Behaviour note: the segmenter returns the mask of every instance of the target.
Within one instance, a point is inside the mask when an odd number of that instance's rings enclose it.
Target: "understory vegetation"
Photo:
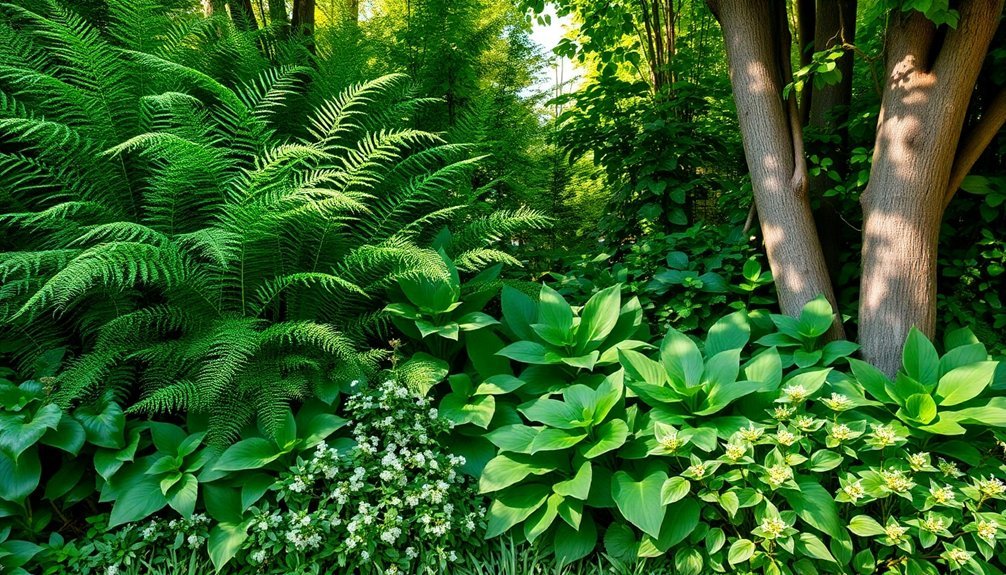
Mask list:
[[[1006,573],[1006,308],[1006,136],[1006,35],[1002,0],[921,1],[573,0],[18,0],[0,3],[0,571],[6,574],[463,575],[998,574]],[[542,32],[556,32],[555,46],[539,45]]]

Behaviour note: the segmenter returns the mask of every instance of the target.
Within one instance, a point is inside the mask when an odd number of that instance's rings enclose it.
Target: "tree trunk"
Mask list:
[[[226,0],[201,0],[201,4],[204,16],[209,17],[215,15],[226,15]]]
[[[257,24],[251,0],[227,0],[230,6],[232,19],[237,27],[242,30],[249,31],[257,29]]]
[[[804,93],[813,93],[809,110],[804,110],[807,123],[817,133],[826,136],[839,136],[840,146],[827,145],[825,155],[834,161],[834,169],[846,170],[848,160],[848,132],[846,122],[851,101],[854,58],[853,51],[847,51],[836,63],[842,77],[840,83],[824,86],[819,89],[805,86]],[[826,264],[836,293],[841,289],[838,280],[841,266],[840,255],[847,242],[842,239],[846,231],[837,207],[828,199],[822,196],[831,185],[831,180],[823,173],[810,179],[809,194],[817,203],[814,214]],[[857,0],[817,0],[813,49],[816,53],[844,43],[854,44],[857,6]]]
[[[944,203],[970,97],[1003,7],[1003,0],[964,0],[960,7],[960,21],[956,29],[946,31],[944,37],[922,13],[893,11],[890,16],[887,40],[886,83],[882,99],[870,180],[861,200],[864,218],[860,309],[860,342],[864,358],[892,377],[898,371],[903,343],[913,325],[932,339],[935,330],[937,241]]]
[[[314,44],[313,37],[315,25],[315,8],[316,4],[315,0],[294,0],[291,27],[294,32],[304,35],[309,50],[314,51]]]
[[[346,22],[355,25],[359,23],[360,13],[360,0],[346,0]]]
[[[805,160],[803,156],[802,136],[795,101],[782,100],[782,89],[792,72],[788,65],[790,42],[784,2],[771,0],[709,0],[710,6],[719,19],[725,40],[729,69],[745,153],[761,227],[782,310],[785,314],[798,315],[803,305],[820,294],[824,294],[836,309],[835,300],[807,196]],[[830,337],[844,337],[840,322],[836,321]]]

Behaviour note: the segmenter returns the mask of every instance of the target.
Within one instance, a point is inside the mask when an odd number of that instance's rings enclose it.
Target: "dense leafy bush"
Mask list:
[[[860,573],[908,564],[915,572],[933,573],[966,567],[979,574],[1001,568],[994,550],[998,525],[1004,521],[1002,427],[1006,421],[1006,405],[985,348],[965,330],[950,334],[944,356],[916,331],[905,345],[904,369],[893,382],[863,362],[849,358],[857,346],[846,341],[820,342],[832,320],[832,310],[822,298],[810,303],[800,318],[772,315],[769,330],[740,310],[716,322],[699,342],[672,328],[657,346],[651,345],[635,298],[623,304],[617,286],[597,292],[578,312],[546,285],[537,301],[504,287],[501,332],[512,342],[496,352],[515,364],[473,367],[473,384],[458,387],[443,401],[454,406],[460,394],[468,403],[448,411],[459,424],[479,424],[498,451],[481,472],[480,491],[494,495],[486,529],[489,538],[516,529],[529,541],[546,545],[562,563],[585,557],[600,545],[616,559],[670,555],[679,573],[748,569],[768,573],[841,572],[850,564]],[[656,348],[656,360],[645,352]]]
[[[607,252],[573,261],[567,270],[553,273],[557,290],[575,300],[586,299],[595,291],[621,283],[623,293],[637,297],[649,321],[662,329],[671,325],[684,332],[708,329],[719,317],[736,309],[755,310],[772,304],[771,277],[756,246],[743,233],[739,226],[715,226],[699,224],[684,231],[667,234],[649,234],[625,245],[605,245]]]

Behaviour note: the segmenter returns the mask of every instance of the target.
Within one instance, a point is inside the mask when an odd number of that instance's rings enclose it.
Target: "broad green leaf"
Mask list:
[[[82,424],[89,442],[100,447],[115,449],[121,448],[124,443],[125,417],[121,408],[118,404],[108,401],[102,401],[83,405],[74,412],[74,417]]]
[[[719,386],[725,386],[735,383],[740,370],[740,349],[731,349],[717,354],[709,358],[706,364],[703,378],[704,382]]]
[[[532,454],[544,451],[553,451],[565,449],[572,447],[584,440],[587,436],[586,432],[569,431],[561,429],[546,428],[536,435],[531,444],[531,452]]]
[[[552,460],[516,454],[503,453],[490,460],[482,471],[479,484],[479,493],[487,493],[502,490],[521,481],[532,474],[539,475],[555,470],[556,468]]]
[[[490,539],[503,533],[526,519],[540,507],[544,504],[551,493],[550,487],[540,484],[528,484],[504,491],[498,494],[491,505],[489,512],[487,530],[484,538]]]
[[[748,561],[753,555],[756,549],[755,544],[750,540],[741,538],[737,540],[730,546],[727,557],[728,563],[734,565]]]
[[[633,350],[619,350],[618,353],[620,363],[631,378],[641,382],[645,382],[651,385],[658,386],[663,385],[667,377],[667,373],[659,363],[648,358],[643,354]]]
[[[158,511],[168,505],[168,501],[162,492],[159,480],[153,476],[148,476],[134,484],[115,500],[109,519],[109,528],[128,523],[139,521]]]
[[[837,563],[835,558],[821,540],[815,535],[811,533],[799,533],[796,544],[797,548],[802,554],[815,559],[826,561],[833,563]]]
[[[887,392],[889,396],[893,398],[896,403],[901,406],[905,405],[909,397],[918,394],[929,394],[931,390],[902,371],[896,375],[895,381],[887,387]]]
[[[923,333],[914,327],[909,332],[904,347],[902,361],[905,372],[908,376],[926,386],[936,386],[939,375],[939,357],[934,346]]]
[[[528,517],[524,524],[524,531],[525,537],[529,543],[534,543],[534,541],[550,527],[558,515],[558,508],[564,498],[561,495],[554,493],[547,498],[545,505],[540,507]]]
[[[888,393],[887,390],[893,383],[879,370],[870,364],[854,358],[847,359],[859,384],[877,400],[888,404],[895,403]]]
[[[537,322],[538,310],[537,305],[530,297],[510,286],[504,285],[501,294],[501,304],[504,323],[520,340],[531,340],[534,336],[534,331],[530,326]]]
[[[547,349],[541,344],[530,341],[519,341],[509,345],[497,352],[498,355],[523,363],[542,365],[546,365],[560,363],[562,359],[560,355]]]
[[[520,424],[515,424],[500,427],[486,434],[486,438],[499,448],[503,452],[529,453],[534,439],[542,429],[538,427],[531,427]]]
[[[62,411],[54,404],[48,404],[42,407],[31,416],[24,412],[18,413],[0,413],[0,447],[16,459],[27,449],[38,442],[48,430],[56,429],[62,416]]]
[[[815,479],[804,477],[795,479],[800,490],[780,490],[783,496],[802,520],[819,530],[831,536],[840,538],[844,536],[844,527],[839,518],[837,505],[831,495]]]
[[[705,356],[710,357],[724,351],[743,348],[747,343],[750,337],[750,325],[745,311],[737,311],[720,319],[711,326],[705,343]]]
[[[576,352],[582,354],[597,349],[612,330],[618,321],[621,307],[620,285],[614,285],[593,295],[584,306],[581,316],[581,320],[576,332]]]
[[[221,571],[226,564],[238,553],[248,536],[246,523],[237,524],[224,522],[216,525],[211,529],[208,539],[207,547],[210,558],[217,572]]]
[[[606,553],[612,557],[619,560],[626,561],[635,560],[637,557],[638,543],[632,528],[625,524],[620,522],[615,522],[609,526],[604,535],[604,545]]]
[[[704,562],[703,554],[694,548],[684,547],[677,550],[674,557],[674,563],[675,573],[679,575],[701,575]]]
[[[940,373],[941,377],[956,368],[985,361],[988,359],[988,352],[984,345],[978,343],[960,346],[951,350],[940,359]]]
[[[563,333],[568,333],[572,331],[573,325],[573,310],[563,297],[563,296],[547,285],[543,284],[539,295],[538,312],[538,323],[546,324]]]
[[[589,494],[592,477],[592,464],[588,461],[584,461],[580,466],[574,476],[570,479],[556,483],[553,487],[553,491],[562,496],[575,498],[581,500],[586,500]]]
[[[783,378],[781,358],[776,348],[772,347],[760,353],[750,360],[743,368],[744,379],[750,381],[756,381],[762,383],[760,391],[765,392],[775,391],[781,383]]]
[[[458,318],[457,323],[461,331],[473,331],[494,325],[499,325],[498,321],[487,314],[480,312],[471,312]]]
[[[858,515],[852,518],[848,526],[849,531],[858,536],[863,537],[868,537],[886,535],[886,530],[881,524],[871,517],[866,515]]]
[[[86,434],[82,425],[75,418],[64,416],[60,420],[56,428],[48,430],[39,442],[62,450],[72,455],[76,455],[80,452],[84,445],[86,440]]]
[[[561,362],[567,365],[592,371],[599,358],[599,352],[595,350],[583,356],[571,357],[562,357]]]
[[[195,476],[190,473],[185,473],[181,478],[167,493],[167,500],[169,505],[182,516],[186,518],[190,518],[194,511],[198,494],[198,482]]]
[[[618,419],[613,419],[594,429],[594,434],[596,439],[585,448],[581,446],[583,456],[588,459],[592,459],[617,448],[621,447],[625,442],[628,436],[629,430],[625,421]]]
[[[501,395],[513,392],[523,386],[527,382],[509,374],[500,374],[489,377],[479,385],[475,392],[475,395]]]
[[[335,432],[344,427],[349,422],[345,419],[330,413],[322,413],[311,418],[301,431],[304,435],[304,441],[298,448],[304,450],[312,449],[325,440]]]
[[[563,429],[574,429],[580,427],[584,427],[586,422],[581,422],[582,414],[567,403],[549,398],[540,398],[525,404],[518,408],[525,417],[531,421],[542,423],[552,427]]]
[[[667,479],[661,489],[661,504],[666,505],[679,501],[689,494],[691,487],[690,481],[678,476]]]
[[[659,537],[666,512],[666,507],[660,503],[663,484],[668,478],[666,473],[662,471],[654,471],[648,474],[641,480],[637,481],[630,475],[623,471],[618,471],[612,477],[611,494],[619,510],[628,521],[655,538]]]
[[[914,394],[908,397],[902,410],[907,417],[922,424],[928,424],[936,418],[937,414],[937,406],[932,397],[928,394]]]
[[[598,386],[594,393],[593,404],[593,420],[594,425],[598,425],[606,418],[613,408],[617,405],[624,395],[623,376],[623,371],[620,370],[607,376]]]
[[[695,343],[687,336],[670,327],[661,345],[661,360],[671,381],[692,388],[700,383],[704,370],[704,361]]]
[[[858,344],[844,340],[838,340],[827,343],[822,349],[821,363],[825,366],[830,366],[839,359],[846,358],[857,351],[860,347]]]
[[[977,363],[954,368],[940,379],[936,392],[940,406],[951,406],[960,404],[979,396],[990,384],[997,365],[996,361],[984,361]]]
[[[7,453],[0,452],[0,500],[20,503],[38,487],[41,476],[41,467],[37,450],[32,449],[23,452],[17,460]]]
[[[438,407],[441,415],[456,425],[462,425],[468,423],[487,429],[494,415],[496,402],[494,396],[488,395],[474,396],[470,397],[466,394],[450,393],[445,396]]]
[[[597,530],[593,519],[588,515],[583,517],[578,531],[573,529],[565,523],[560,524],[556,530],[554,542],[554,550],[556,559],[560,566],[569,564],[587,556],[596,548],[597,538]]]
[[[797,326],[799,333],[803,336],[810,338],[816,338],[826,333],[830,328],[833,322],[834,318],[832,306],[824,296],[820,295],[806,304],[801,311]]]
[[[832,470],[843,462],[843,456],[833,451],[827,450],[818,450],[813,453],[810,459],[810,471],[817,473],[821,473]]]
[[[158,452],[173,455],[177,453],[178,448],[187,436],[185,430],[178,426],[173,424],[158,422],[150,422],[149,426],[151,437]]]
[[[280,457],[282,453],[272,442],[262,438],[250,438],[238,442],[228,448],[217,461],[214,468],[219,471],[235,471],[260,468],[270,463]]]

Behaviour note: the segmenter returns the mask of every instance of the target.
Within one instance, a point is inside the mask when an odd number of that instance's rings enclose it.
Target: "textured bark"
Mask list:
[[[782,38],[788,35],[784,2],[769,0],[720,0],[708,2],[720,22],[724,35],[733,90],[747,163],[750,172],[757,210],[769,261],[775,279],[782,312],[797,316],[804,304],[822,293],[835,305],[835,300],[804,185],[799,176],[805,163],[801,149],[799,122],[791,122],[792,108],[781,97],[783,85],[792,72],[783,65],[788,59],[789,42]],[[837,321],[830,336],[843,337],[842,327]]]
[[[1003,0],[965,0],[960,4],[960,24],[941,38],[933,24],[920,13],[891,12],[887,38],[886,79],[879,118],[870,182],[861,199],[864,219],[860,308],[860,341],[864,358],[891,376],[899,368],[902,344],[913,325],[932,338],[935,330],[937,241],[944,203],[970,97],[1003,7]]]
[[[845,125],[851,100],[854,57],[853,51],[848,51],[836,63],[843,78],[839,83],[812,89],[808,85],[803,92],[813,94],[810,109],[804,109],[806,123],[820,135],[838,135],[842,145],[828,148],[826,155],[832,158],[837,169],[844,170],[847,166],[847,150],[848,133]],[[837,291],[840,270],[840,254],[847,242],[842,240],[846,231],[838,210],[823,194],[832,184],[824,173],[810,179],[810,195],[818,201],[814,215],[826,262],[833,285]],[[845,43],[854,44],[857,4],[857,0],[817,0],[814,22],[815,26],[813,52],[820,52]]]

